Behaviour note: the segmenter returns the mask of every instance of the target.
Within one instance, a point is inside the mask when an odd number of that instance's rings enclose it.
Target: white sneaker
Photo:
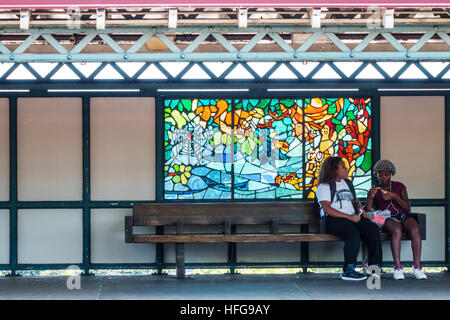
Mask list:
[[[413,269],[412,275],[415,279],[422,280],[426,280],[427,278],[426,274],[423,272],[423,268],[422,265],[418,264],[420,265],[413,265],[412,267],[412,271]]]
[[[394,280],[404,280],[403,267],[404,266],[400,265],[398,266],[394,266],[394,270],[393,275]]]

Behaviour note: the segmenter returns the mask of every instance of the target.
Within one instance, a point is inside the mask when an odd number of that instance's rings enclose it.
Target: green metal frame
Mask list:
[[[442,51],[419,51],[435,34],[450,47],[449,24],[441,25],[413,25],[395,26],[392,30],[381,27],[369,30],[367,26],[357,25],[324,26],[320,28],[294,25],[266,26],[250,26],[246,28],[240,28],[236,26],[188,26],[171,29],[167,27],[109,27],[103,30],[90,29],[85,27],[75,30],[63,27],[43,28],[35,28],[27,30],[22,30],[16,27],[2,27],[2,34],[24,34],[29,36],[12,52],[4,45],[0,43],[0,62],[66,62],[99,61],[103,62],[130,61],[142,61],[149,62],[172,61],[263,61],[344,60],[348,61],[363,60],[424,60],[428,59],[437,60],[448,59],[450,50]],[[74,33],[86,35],[72,50],[68,51],[54,38],[54,34],[72,34]],[[166,45],[170,52],[165,53],[157,52],[147,53],[138,51],[152,36],[156,36]],[[113,53],[82,53],[82,51],[97,35],[112,49]],[[307,51],[323,34],[341,51],[333,52],[315,52]],[[363,51],[379,34],[397,50],[392,52],[383,51],[379,52]],[[353,49],[344,44],[336,34],[345,32],[367,33],[364,39]],[[281,47],[282,51],[264,52],[251,52],[255,45],[266,35]],[[39,37],[44,38],[58,53],[24,53]],[[295,49],[282,38],[281,33],[312,33],[309,37],[299,48]],[[139,39],[126,51],[110,36],[111,34],[140,34]],[[225,48],[226,52],[195,52],[199,45],[211,35],[221,46]],[[424,34],[411,48],[407,49],[392,35],[396,33],[412,33]],[[169,34],[196,34],[196,38],[183,50],[176,46],[167,36]],[[238,50],[223,35],[228,33],[233,34],[254,34],[242,49]]]
[[[133,203],[163,201],[163,183],[157,183],[156,200],[148,201],[144,199],[140,201],[92,201],[90,197],[90,97],[156,97],[156,137],[157,141],[156,156],[156,178],[159,182],[163,181],[163,141],[164,117],[162,101],[166,97],[215,97],[242,98],[253,96],[297,98],[316,95],[329,96],[363,96],[372,97],[373,119],[373,132],[372,136],[373,152],[373,161],[377,161],[380,156],[379,152],[380,148],[379,131],[380,126],[379,109],[380,96],[396,95],[413,96],[430,96],[434,95],[445,96],[445,127],[446,131],[445,144],[446,148],[445,157],[446,169],[445,199],[410,199],[413,206],[445,207],[445,222],[446,248],[445,259],[441,261],[423,261],[424,266],[443,266],[450,267],[450,189],[450,91],[446,91],[449,85],[424,83],[413,81],[400,81],[382,85],[364,82],[357,82],[342,84],[331,83],[327,81],[309,84],[306,88],[329,88],[331,91],[289,92],[266,92],[266,88],[297,88],[296,84],[272,82],[259,83],[244,81],[237,84],[208,84],[206,88],[214,89],[225,88],[249,88],[250,92],[222,92],[218,91],[206,92],[172,92],[168,95],[156,91],[161,87],[161,83],[128,84],[124,87],[140,88],[141,92],[129,93],[46,93],[47,88],[60,88],[66,85],[61,83],[44,83],[22,82],[1,87],[9,89],[32,88],[30,93],[0,93],[0,97],[8,97],[10,104],[9,108],[10,128],[10,201],[0,202],[0,209],[8,209],[10,213],[10,263],[0,265],[0,270],[7,270],[13,276],[27,270],[45,270],[64,269],[73,264],[18,264],[17,225],[17,209],[34,208],[70,208],[83,210],[83,261],[78,265],[86,276],[94,269],[156,269],[158,274],[162,274],[163,269],[175,268],[174,264],[163,262],[164,250],[163,245],[156,245],[156,262],[148,264],[139,263],[101,264],[91,263],[90,222],[90,210],[97,208],[131,208]],[[83,127],[83,201],[18,201],[17,193],[17,97],[66,97],[69,96],[82,97]],[[291,267],[307,269],[313,267],[339,267],[342,263],[328,262],[309,262],[307,251],[302,250],[301,261],[285,263],[237,263],[236,245],[228,245],[228,263],[187,263],[186,268],[228,268],[232,274],[238,268],[257,267]],[[108,89],[117,88],[117,83],[102,81],[93,85],[70,83],[72,89]],[[167,84],[163,87],[182,89],[205,88],[204,82],[191,82],[182,84]],[[416,91],[400,91],[378,92],[377,87],[405,89],[426,87],[443,91],[420,92]],[[358,88],[359,92],[333,91],[346,88]],[[304,243],[300,248],[307,249],[308,244]],[[162,227],[156,232],[163,232]]]
[[[446,251],[447,271],[450,272],[450,266],[449,268],[450,258],[450,168],[450,109],[450,96],[446,96],[445,125],[445,130],[446,134],[445,138],[446,152],[445,156],[446,156],[445,160],[446,170],[446,182],[445,186],[446,190],[445,192],[447,202],[446,209],[446,237],[447,241],[446,246]]]

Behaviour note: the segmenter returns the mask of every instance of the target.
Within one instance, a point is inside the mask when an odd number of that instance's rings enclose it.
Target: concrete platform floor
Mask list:
[[[75,299],[80,300],[126,299],[173,300],[248,300],[252,299],[265,300],[324,300],[329,299],[360,300],[383,299],[433,300],[438,299],[450,300],[450,274],[428,274],[428,280],[416,280],[411,278],[410,274],[405,274],[405,281],[393,281],[391,272],[381,276],[381,289],[368,290],[366,281],[347,281],[339,280],[337,274],[318,274],[254,275],[196,275],[184,280],[178,280],[173,276],[95,276],[81,277],[81,289],[68,290],[66,285],[68,277],[0,277],[0,300],[50,300],[54,299],[63,300]]]

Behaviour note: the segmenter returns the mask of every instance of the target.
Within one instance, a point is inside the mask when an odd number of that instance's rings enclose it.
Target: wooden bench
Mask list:
[[[237,202],[193,203],[142,203],[133,205],[133,216],[125,216],[125,243],[175,243],[177,278],[184,278],[185,273],[184,262],[184,243],[231,243],[292,242],[324,242],[343,241],[334,235],[325,233],[321,220],[314,215],[312,201],[304,202],[293,201],[283,202]],[[133,234],[133,226],[176,226],[176,234]],[[232,225],[270,225],[270,233],[232,234]],[[215,226],[219,225],[223,226],[223,232],[219,234],[187,234],[183,231],[185,226]],[[304,225],[303,233],[280,233],[279,225]],[[425,239],[426,222],[424,214],[416,214],[420,227],[421,237]],[[387,233],[381,233],[381,240],[387,240],[391,239]],[[409,240],[408,234],[402,234],[402,240]]]

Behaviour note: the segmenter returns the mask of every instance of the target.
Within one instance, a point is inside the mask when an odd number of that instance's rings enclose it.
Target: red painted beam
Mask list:
[[[98,8],[118,8],[179,7],[195,7],[199,8],[210,7],[273,7],[277,8],[284,7],[334,7],[386,7],[390,8],[399,7],[450,7],[450,0],[433,0],[429,1],[421,0],[396,0],[392,1],[384,0],[379,1],[373,0],[308,0],[304,1],[298,0],[197,0],[134,0],[127,1],[123,0],[0,0],[0,9],[45,9],[68,8],[77,7],[81,9]]]

